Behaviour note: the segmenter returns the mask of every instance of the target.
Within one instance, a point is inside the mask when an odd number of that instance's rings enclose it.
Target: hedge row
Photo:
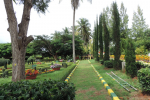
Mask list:
[[[28,81],[12,82],[4,84],[3,83],[0,87],[0,100],[73,100],[75,97],[75,89],[74,84],[70,83],[69,84],[65,82],[58,81],[52,80],[44,80],[42,81],[38,81],[34,83],[32,83]]]

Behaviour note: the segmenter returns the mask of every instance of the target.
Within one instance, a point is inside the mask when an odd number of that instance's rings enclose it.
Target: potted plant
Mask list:
[[[31,79],[35,79],[38,73],[39,73],[38,70],[30,69],[29,69],[25,71],[26,79],[26,80]]]
[[[52,68],[54,70],[60,70],[60,67],[63,67],[59,64],[53,64],[55,65],[51,65],[50,68]]]

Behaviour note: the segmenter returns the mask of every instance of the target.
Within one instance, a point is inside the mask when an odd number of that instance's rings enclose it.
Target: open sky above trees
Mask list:
[[[63,0],[59,5],[59,0],[51,0],[48,10],[45,15],[43,14],[38,14],[33,8],[31,11],[31,18],[29,26],[28,35],[44,35],[42,34],[49,35],[54,32],[57,31],[62,31],[62,28],[72,26],[73,20],[73,10],[71,9],[70,0]],[[79,20],[79,18],[84,18],[88,19],[90,24],[91,24],[91,28],[93,31],[94,27],[95,16],[100,14],[103,10],[103,8],[110,7],[110,6],[114,0],[104,0],[106,1],[98,0],[93,0],[91,4],[85,0],[76,11],[76,20]],[[134,11],[137,12],[137,6],[139,5],[143,11],[143,16],[146,20],[146,24],[148,24],[150,28],[150,12],[149,14],[150,5],[149,7],[150,1],[148,0],[130,0],[132,1],[124,0],[115,0],[117,3],[119,10],[122,2],[124,3],[125,8],[127,8],[127,13],[129,17],[129,21],[128,25],[130,29],[132,25],[133,13]],[[5,43],[9,42],[10,44],[10,35],[8,31],[7,32],[8,25],[7,16],[6,18],[6,13],[3,0],[0,0],[0,5],[1,9],[0,10],[1,14],[0,19],[0,28],[1,26],[0,35],[0,43]],[[16,13],[16,16],[17,18],[19,24],[22,16],[23,6],[24,5],[18,5],[14,4],[14,9]],[[77,21],[75,24],[77,25]]]

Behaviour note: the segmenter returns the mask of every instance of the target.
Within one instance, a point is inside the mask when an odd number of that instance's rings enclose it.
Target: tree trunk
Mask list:
[[[31,36],[27,37],[27,33],[30,17],[30,13],[32,5],[31,0],[25,0],[24,4],[24,8],[22,18],[21,23],[18,25],[16,17],[14,11],[12,0],[4,0],[5,7],[8,19],[9,28],[7,29],[10,33],[12,46],[12,62],[13,60],[12,65],[12,81],[16,82],[17,81],[21,81],[19,80],[25,79],[25,61],[26,47],[33,39],[33,37]],[[19,25],[19,29],[18,27]]]
[[[57,60],[57,54],[56,54],[52,56],[55,58],[53,59]]]
[[[75,63],[76,62],[75,59],[75,41],[74,37],[75,29],[74,31],[75,21],[75,8],[74,6],[73,17],[73,33],[72,38],[73,50],[73,62]]]

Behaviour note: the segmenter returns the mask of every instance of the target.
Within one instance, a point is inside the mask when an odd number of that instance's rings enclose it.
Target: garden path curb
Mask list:
[[[76,66],[69,75],[65,80],[66,83],[67,81],[67,84],[69,80],[78,66],[78,65],[80,61],[76,64]]]
[[[103,78],[95,68],[91,63],[89,60],[88,61],[91,65],[93,69],[98,76],[101,81],[101,83],[103,83],[104,88],[107,90],[109,95],[111,96],[112,100],[120,100],[116,94],[114,92],[109,86]]]

